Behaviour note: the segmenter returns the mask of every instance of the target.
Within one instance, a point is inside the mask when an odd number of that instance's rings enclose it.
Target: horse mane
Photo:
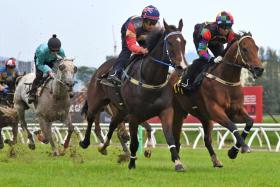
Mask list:
[[[154,29],[148,34],[146,39],[145,42],[148,49],[150,51],[155,47],[159,40],[164,34],[165,33],[164,29],[160,29],[156,28]],[[178,29],[173,25],[169,25],[169,29],[173,31],[177,31]]]
[[[154,29],[148,34],[146,39],[145,42],[148,49],[150,51],[155,47],[161,37],[163,36],[164,31],[165,30],[161,29],[160,30],[156,28]]]
[[[223,57],[227,52],[228,50],[232,45],[234,43],[241,38],[245,36],[251,36],[253,35],[249,32],[243,31],[238,31],[240,32],[236,33],[235,34],[234,40],[233,40],[229,43],[228,44],[222,55]]]

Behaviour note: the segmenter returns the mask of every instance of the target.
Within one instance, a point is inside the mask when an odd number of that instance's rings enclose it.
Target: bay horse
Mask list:
[[[128,168],[132,169],[136,168],[135,159],[136,161],[136,153],[139,144],[137,136],[138,129],[138,125],[152,117],[157,116],[161,119],[162,126],[165,137],[171,153],[172,162],[175,162],[175,171],[184,171],[184,167],[180,160],[175,144],[172,129],[173,112],[172,103],[172,88],[168,83],[168,72],[169,66],[173,66],[178,73],[182,73],[187,68],[187,64],[185,58],[185,40],[181,32],[184,23],[180,19],[178,28],[167,24],[164,20],[164,30],[154,30],[148,35],[146,41],[148,49],[151,52],[146,56],[133,62],[129,73],[124,71],[125,78],[120,89],[120,94],[123,98],[125,109],[118,109],[116,116],[113,117],[109,127],[109,131],[105,142],[104,147],[108,146],[113,133],[119,123],[123,121],[126,116],[129,122],[129,128],[131,139],[130,150],[131,154]],[[87,119],[88,125],[86,131],[84,140],[79,143],[81,147],[86,148],[90,143],[90,137],[92,125],[97,112],[103,107],[111,102],[116,106],[119,106],[115,99],[116,89],[100,83],[100,77],[108,72],[112,66],[115,60],[111,59],[100,66],[90,82],[88,92],[88,98]]]
[[[246,145],[244,141],[252,126],[254,121],[248,114],[243,105],[244,97],[240,83],[241,69],[246,68],[253,74],[254,78],[260,77],[262,74],[264,69],[258,56],[258,48],[250,33],[243,32],[242,34],[236,35],[236,39],[228,45],[225,51],[222,63],[210,67],[206,72],[199,88],[192,94],[183,94],[174,93],[174,111],[173,130],[176,147],[179,153],[180,145],[180,136],[183,120],[189,113],[198,118],[202,124],[204,131],[204,141],[212,160],[214,167],[222,167],[222,163],[217,158],[212,146],[211,134],[213,127],[213,120],[229,130],[233,134],[237,141],[237,142],[228,152],[229,158],[233,159],[237,156],[239,149],[244,153],[250,152],[250,148]],[[240,137],[240,135],[235,124],[235,123],[247,123]],[[173,74],[170,82],[173,86],[178,80],[178,76]]]
[[[49,142],[51,146],[53,155],[58,157],[59,153],[52,138],[52,131],[51,126],[53,122],[58,120],[65,124],[68,128],[68,133],[64,143],[64,150],[68,148],[71,136],[74,130],[74,126],[72,125],[71,118],[69,111],[70,107],[70,99],[69,92],[72,91],[75,82],[74,80],[74,76],[77,71],[77,67],[73,64],[73,59],[68,59],[64,58],[57,61],[54,66],[54,71],[56,72],[56,76],[45,83],[37,100],[35,104],[28,104],[28,94],[30,87],[30,85],[33,81],[35,77],[35,73],[26,74],[18,81],[18,85],[16,87],[14,101],[14,106],[17,111],[22,128],[27,132],[29,141],[29,145],[28,145],[30,149],[35,149],[35,145],[33,137],[30,131],[28,130],[26,121],[25,120],[25,111],[29,108],[33,109],[39,122],[42,131],[45,139]]]

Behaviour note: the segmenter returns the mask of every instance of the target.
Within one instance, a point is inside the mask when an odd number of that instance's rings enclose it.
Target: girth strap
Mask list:
[[[205,73],[205,76],[210,79],[215,80],[218,82],[223,84],[226,85],[235,87],[236,86],[240,86],[241,84],[240,80],[239,82],[234,82],[236,83],[226,81],[214,75],[209,73]]]
[[[126,71],[123,71],[123,73],[125,76],[132,84],[140,86],[144,88],[151,89],[159,89],[164,87],[168,84],[169,78],[169,74],[167,77],[166,81],[164,83],[157,85],[152,85],[146,84],[140,81],[139,81],[128,75]]]

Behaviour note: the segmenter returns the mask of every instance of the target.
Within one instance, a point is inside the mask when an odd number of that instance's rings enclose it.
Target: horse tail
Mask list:
[[[86,119],[87,115],[88,108],[88,104],[87,100],[86,100],[81,110],[81,115],[85,117]]]

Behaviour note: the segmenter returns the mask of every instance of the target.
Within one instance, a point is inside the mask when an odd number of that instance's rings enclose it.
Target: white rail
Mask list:
[[[279,136],[280,129],[280,124],[264,123],[256,123],[252,128],[250,134],[252,135],[248,137],[248,145],[251,146],[254,140],[258,141],[260,147],[267,147],[268,151],[272,151],[272,147],[270,137],[266,134],[269,132],[274,132],[277,140],[277,143],[275,147],[275,151],[278,152],[280,151],[280,134]],[[191,145],[189,136],[188,135],[189,132],[195,132],[197,133],[194,141],[191,148],[196,149],[200,140],[204,141],[203,140],[204,136],[204,132],[201,124],[195,123],[183,123],[182,134],[186,145]],[[236,141],[235,137],[228,130],[221,126],[215,123],[213,131],[217,133],[217,137],[218,149],[222,149],[225,145],[225,141],[230,135],[233,139],[235,143]],[[52,131],[57,142],[63,143],[67,135],[67,127],[60,123],[54,123],[52,127]],[[81,141],[85,135],[83,135],[87,125],[86,123],[74,123],[75,130],[78,134]],[[161,124],[156,123],[152,123],[152,138],[153,146],[155,147],[157,143],[155,135],[156,131],[162,131]],[[12,139],[12,127],[6,127],[2,129],[2,134],[4,139]],[[109,128],[109,123],[101,123],[100,125],[102,130],[101,131],[102,136],[105,138]],[[33,123],[28,125],[29,130],[33,133],[35,131],[40,129],[39,124]],[[29,141],[24,138],[22,129],[19,126],[19,138],[21,143],[26,143]],[[245,125],[246,124],[237,124],[238,130],[242,131]],[[99,143],[98,139],[95,134],[93,130],[91,132],[96,143]],[[147,146],[147,139],[144,145]],[[262,142],[265,141],[265,144]]]

